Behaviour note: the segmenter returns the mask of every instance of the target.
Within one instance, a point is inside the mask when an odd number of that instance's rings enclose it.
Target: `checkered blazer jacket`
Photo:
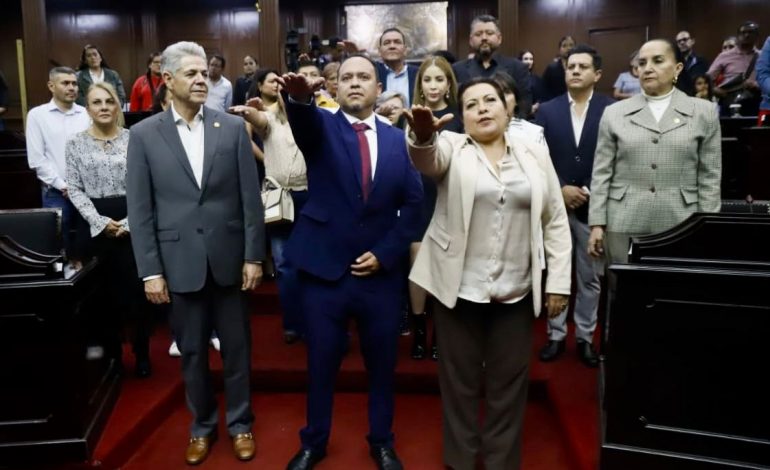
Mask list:
[[[669,107],[657,123],[642,94],[606,107],[600,123],[592,177],[589,213],[589,226],[605,226],[607,231],[634,234],[644,234],[662,231],[673,227],[695,212],[716,212],[720,210],[721,152],[721,135],[719,118],[711,101],[690,97],[675,88]]]

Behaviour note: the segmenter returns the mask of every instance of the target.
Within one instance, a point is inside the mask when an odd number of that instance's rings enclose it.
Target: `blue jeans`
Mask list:
[[[76,210],[70,201],[57,189],[51,186],[43,186],[42,191],[42,204],[43,208],[57,208],[61,209],[61,234],[62,246],[67,256],[71,255],[72,247],[72,240],[70,236],[70,230],[73,226],[73,217]]]
[[[305,331],[299,299],[298,272],[285,257],[284,249],[293,228],[293,224],[271,226],[269,230],[271,249],[276,272],[280,301],[283,313],[283,331],[292,331],[304,337]],[[295,212],[295,220],[299,215],[307,199],[307,191],[291,191]]]

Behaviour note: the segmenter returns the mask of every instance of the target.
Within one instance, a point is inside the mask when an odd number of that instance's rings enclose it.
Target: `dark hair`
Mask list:
[[[471,87],[482,84],[487,84],[493,87],[504,106],[506,102],[503,89],[497,81],[492,78],[486,77],[476,77],[463,83],[458,90],[458,101],[461,117],[464,109],[463,95]]]
[[[254,78],[246,96],[248,98],[261,97],[260,87],[271,73],[280,76],[280,74],[277,70],[265,68],[266,69],[260,69],[255,73]]]
[[[402,40],[406,45],[406,37],[404,33],[399,29],[395,27],[391,27],[384,30],[381,35],[378,42],[378,45],[382,46],[382,39],[384,35],[390,32],[396,32],[400,34],[402,38]]]
[[[561,48],[563,42],[567,40],[568,39],[570,39],[574,42],[572,43],[576,43],[576,41],[573,36],[569,35],[566,35],[561,37],[558,43],[558,47]]]
[[[596,50],[590,46],[583,44],[579,44],[569,51],[567,55],[567,61],[569,57],[575,54],[589,54],[592,58],[592,65],[596,71],[601,70],[602,66],[602,59]]]
[[[247,58],[251,58],[257,65],[259,64],[258,60],[257,60],[255,55],[250,54],[246,54],[243,58],[245,59]]]
[[[513,111],[514,117],[518,117],[519,111],[518,103],[520,98],[520,91],[514,78],[506,72],[500,71],[496,71],[491,77],[500,87],[503,91],[504,95],[508,92],[514,95],[517,103]]]
[[[522,60],[524,55],[528,53],[532,55],[534,59],[534,54],[531,50],[527,49],[524,49],[519,52],[518,57],[519,60]]]
[[[306,67],[314,67],[318,70],[319,74],[321,73],[321,69],[320,68],[316,62],[312,60],[302,60],[298,62],[297,71],[301,68]]]
[[[452,53],[447,50],[437,50],[439,51],[435,51],[432,55],[440,57],[443,57],[450,65],[455,63],[456,62],[456,58]]]
[[[213,54],[209,60],[209,64],[211,60],[212,59],[216,59],[220,61],[222,65],[223,70],[224,69],[226,65],[226,61],[224,57],[221,55],[217,54]]]
[[[668,38],[656,38],[645,42],[645,44],[656,41],[664,42],[673,54],[676,63],[684,63],[684,57],[682,53],[672,40]]]
[[[473,25],[477,23],[493,23],[498,31],[500,31],[500,27],[498,19],[492,15],[487,14],[483,14],[477,16],[472,19],[471,23],[471,30],[473,29]]]
[[[101,59],[101,64],[100,64],[102,68],[111,68],[107,64],[107,62],[104,56],[100,50],[95,46],[87,43],[84,47],[81,53],[80,63],[77,69],[80,71],[88,69],[88,65],[86,59],[86,54],[87,50],[92,49],[96,50],[99,54]]]
[[[702,78],[706,80],[708,92],[708,98],[710,101],[713,97],[713,82],[710,76],[704,72],[693,77],[692,81],[693,85],[693,96],[695,92],[695,84],[697,80]]]
[[[164,111],[162,104],[165,99],[167,88],[165,82],[162,82],[155,91],[153,95],[153,101],[151,111],[154,114]]]
[[[362,58],[369,62],[372,66],[375,74],[375,79],[379,82],[378,70],[376,65],[374,61],[368,56],[364,54],[359,53],[355,53],[350,55],[342,60],[339,67],[338,72],[342,69],[343,64],[347,61],[353,58]]]
[[[738,31],[739,33],[742,28],[749,28],[757,31],[758,32],[760,27],[758,23],[755,21],[747,20],[740,25],[737,31]]]
[[[162,53],[157,51],[150,54],[147,61],[147,70],[145,74],[146,80],[151,92],[151,95],[154,96],[155,94],[155,90],[152,78],[152,73],[150,68],[149,68],[151,64],[155,57],[162,57]]]
[[[67,74],[76,75],[76,71],[73,69],[69,67],[63,66],[58,66],[50,69],[49,74],[49,80],[53,80],[54,77],[59,74]]]

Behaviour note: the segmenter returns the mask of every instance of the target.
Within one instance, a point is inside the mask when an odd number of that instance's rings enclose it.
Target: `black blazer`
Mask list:
[[[570,106],[567,93],[541,104],[536,114],[536,123],[544,128],[544,134],[555,169],[560,181],[561,185],[585,186],[590,188],[592,176],[593,163],[597,142],[599,124],[605,108],[615,101],[608,96],[594,93],[589,106],[581,136],[579,146],[575,141],[571,118]],[[575,211],[576,216],[583,222],[587,222],[588,212],[588,203]]]
[[[529,116],[533,102],[532,87],[528,67],[518,59],[497,54],[493,54],[492,59],[492,65],[485,69],[479,60],[475,59],[468,59],[456,62],[452,66],[458,85],[468,81],[473,78],[481,76],[486,77],[490,77],[497,71],[505,72],[513,78],[518,88],[519,92],[518,102],[519,114],[524,117]]]

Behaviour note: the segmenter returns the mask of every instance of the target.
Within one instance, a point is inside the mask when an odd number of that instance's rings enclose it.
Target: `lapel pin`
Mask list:
[[[675,118],[674,121],[675,124],[677,124],[681,121],[680,120],[679,118]]]
[[[220,123],[216,121],[213,123],[213,127],[218,128],[220,127]]]

